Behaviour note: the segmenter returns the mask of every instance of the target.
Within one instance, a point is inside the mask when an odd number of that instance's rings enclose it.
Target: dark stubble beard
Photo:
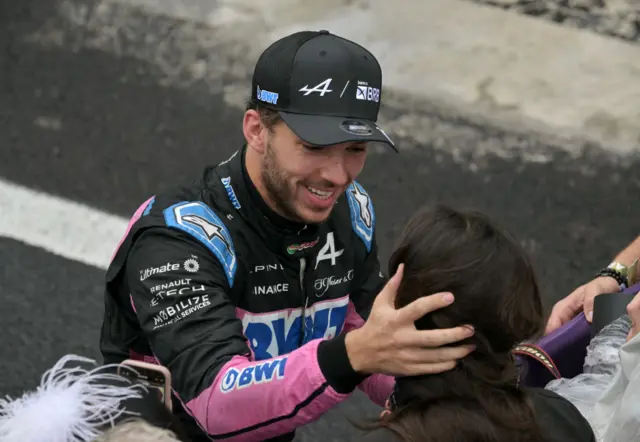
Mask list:
[[[295,205],[295,190],[288,187],[288,175],[279,166],[274,149],[269,141],[266,146],[266,151],[261,170],[262,179],[267,193],[279,213],[285,217],[295,222],[308,223],[298,215]]]

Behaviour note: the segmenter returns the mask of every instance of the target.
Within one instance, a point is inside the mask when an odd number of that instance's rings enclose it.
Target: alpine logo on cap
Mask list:
[[[333,78],[328,78],[311,88],[310,89],[308,84],[299,89],[299,92],[304,92],[305,97],[306,96],[312,93],[318,93],[321,97],[333,91],[332,89],[329,89]]]

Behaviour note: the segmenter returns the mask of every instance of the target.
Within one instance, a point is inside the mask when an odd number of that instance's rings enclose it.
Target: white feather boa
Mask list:
[[[117,386],[100,382],[122,379],[113,373],[100,373],[106,368],[113,368],[113,366],[98,366],[94,360],[74,355],[67,355],[62,358],[49,370],[43,375],[41,383],[35,391],[26,392],[23,396],[15,399],[0,399],[0,442],[90,442],[101,434],[105,425],[109,424],[114,425],[114,421],[124,413],[136,415],[125,411],[120,407],[121,400],[142,398],[143,385]],[[97,368],[85,369],[73,365],[73,361],[82,364],[91,364]]]

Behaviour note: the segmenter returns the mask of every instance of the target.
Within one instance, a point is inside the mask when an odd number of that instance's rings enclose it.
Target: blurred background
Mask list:
[[[382,263],[387,260],[399,228],[418,206],[438,202],[484,210],[510,228],[533,255],[548,307],[591,277],[638,234],[640,178],[640,1],[540,1],[407,0],[400,2],[365,0],[272,0],[265,3],[247,0],[0,0],[0,351],[0,395],[16,395],[37,385],[42,373],[68,352],[100,359],[97,346],[101,322],[104,269],[129,217],[141,202],[160,189],[198,177],[204,165],[218,163],[242,145],[241,120],[245,100],[249,97],[252,69],[259,53],[274,39],[298,29],[326,29],[359,42],[374,52],[382,65],[384,86],[380,123],[399,144],[400,156],[387,149],[372,151],[360,180],[375,200]],[[378,410],[359,394],[298,434],[298,440],[339,439],[350,431],[345,415],[355,419]]]

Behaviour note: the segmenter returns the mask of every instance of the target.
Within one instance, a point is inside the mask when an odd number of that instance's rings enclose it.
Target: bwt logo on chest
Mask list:
[[[244,333],[254,353],[256,360],[262,360],[289,353],[299,347],[301,335],[304,326],[304,337],[302,345],[314,339],[331,338],[341,333],[345,322],[348,309],[349,296],[317,303],[305,310],[304,323],[302,317],[303,308],[291,309],[261,314],[242,312],[239,316],[243,324]]]

